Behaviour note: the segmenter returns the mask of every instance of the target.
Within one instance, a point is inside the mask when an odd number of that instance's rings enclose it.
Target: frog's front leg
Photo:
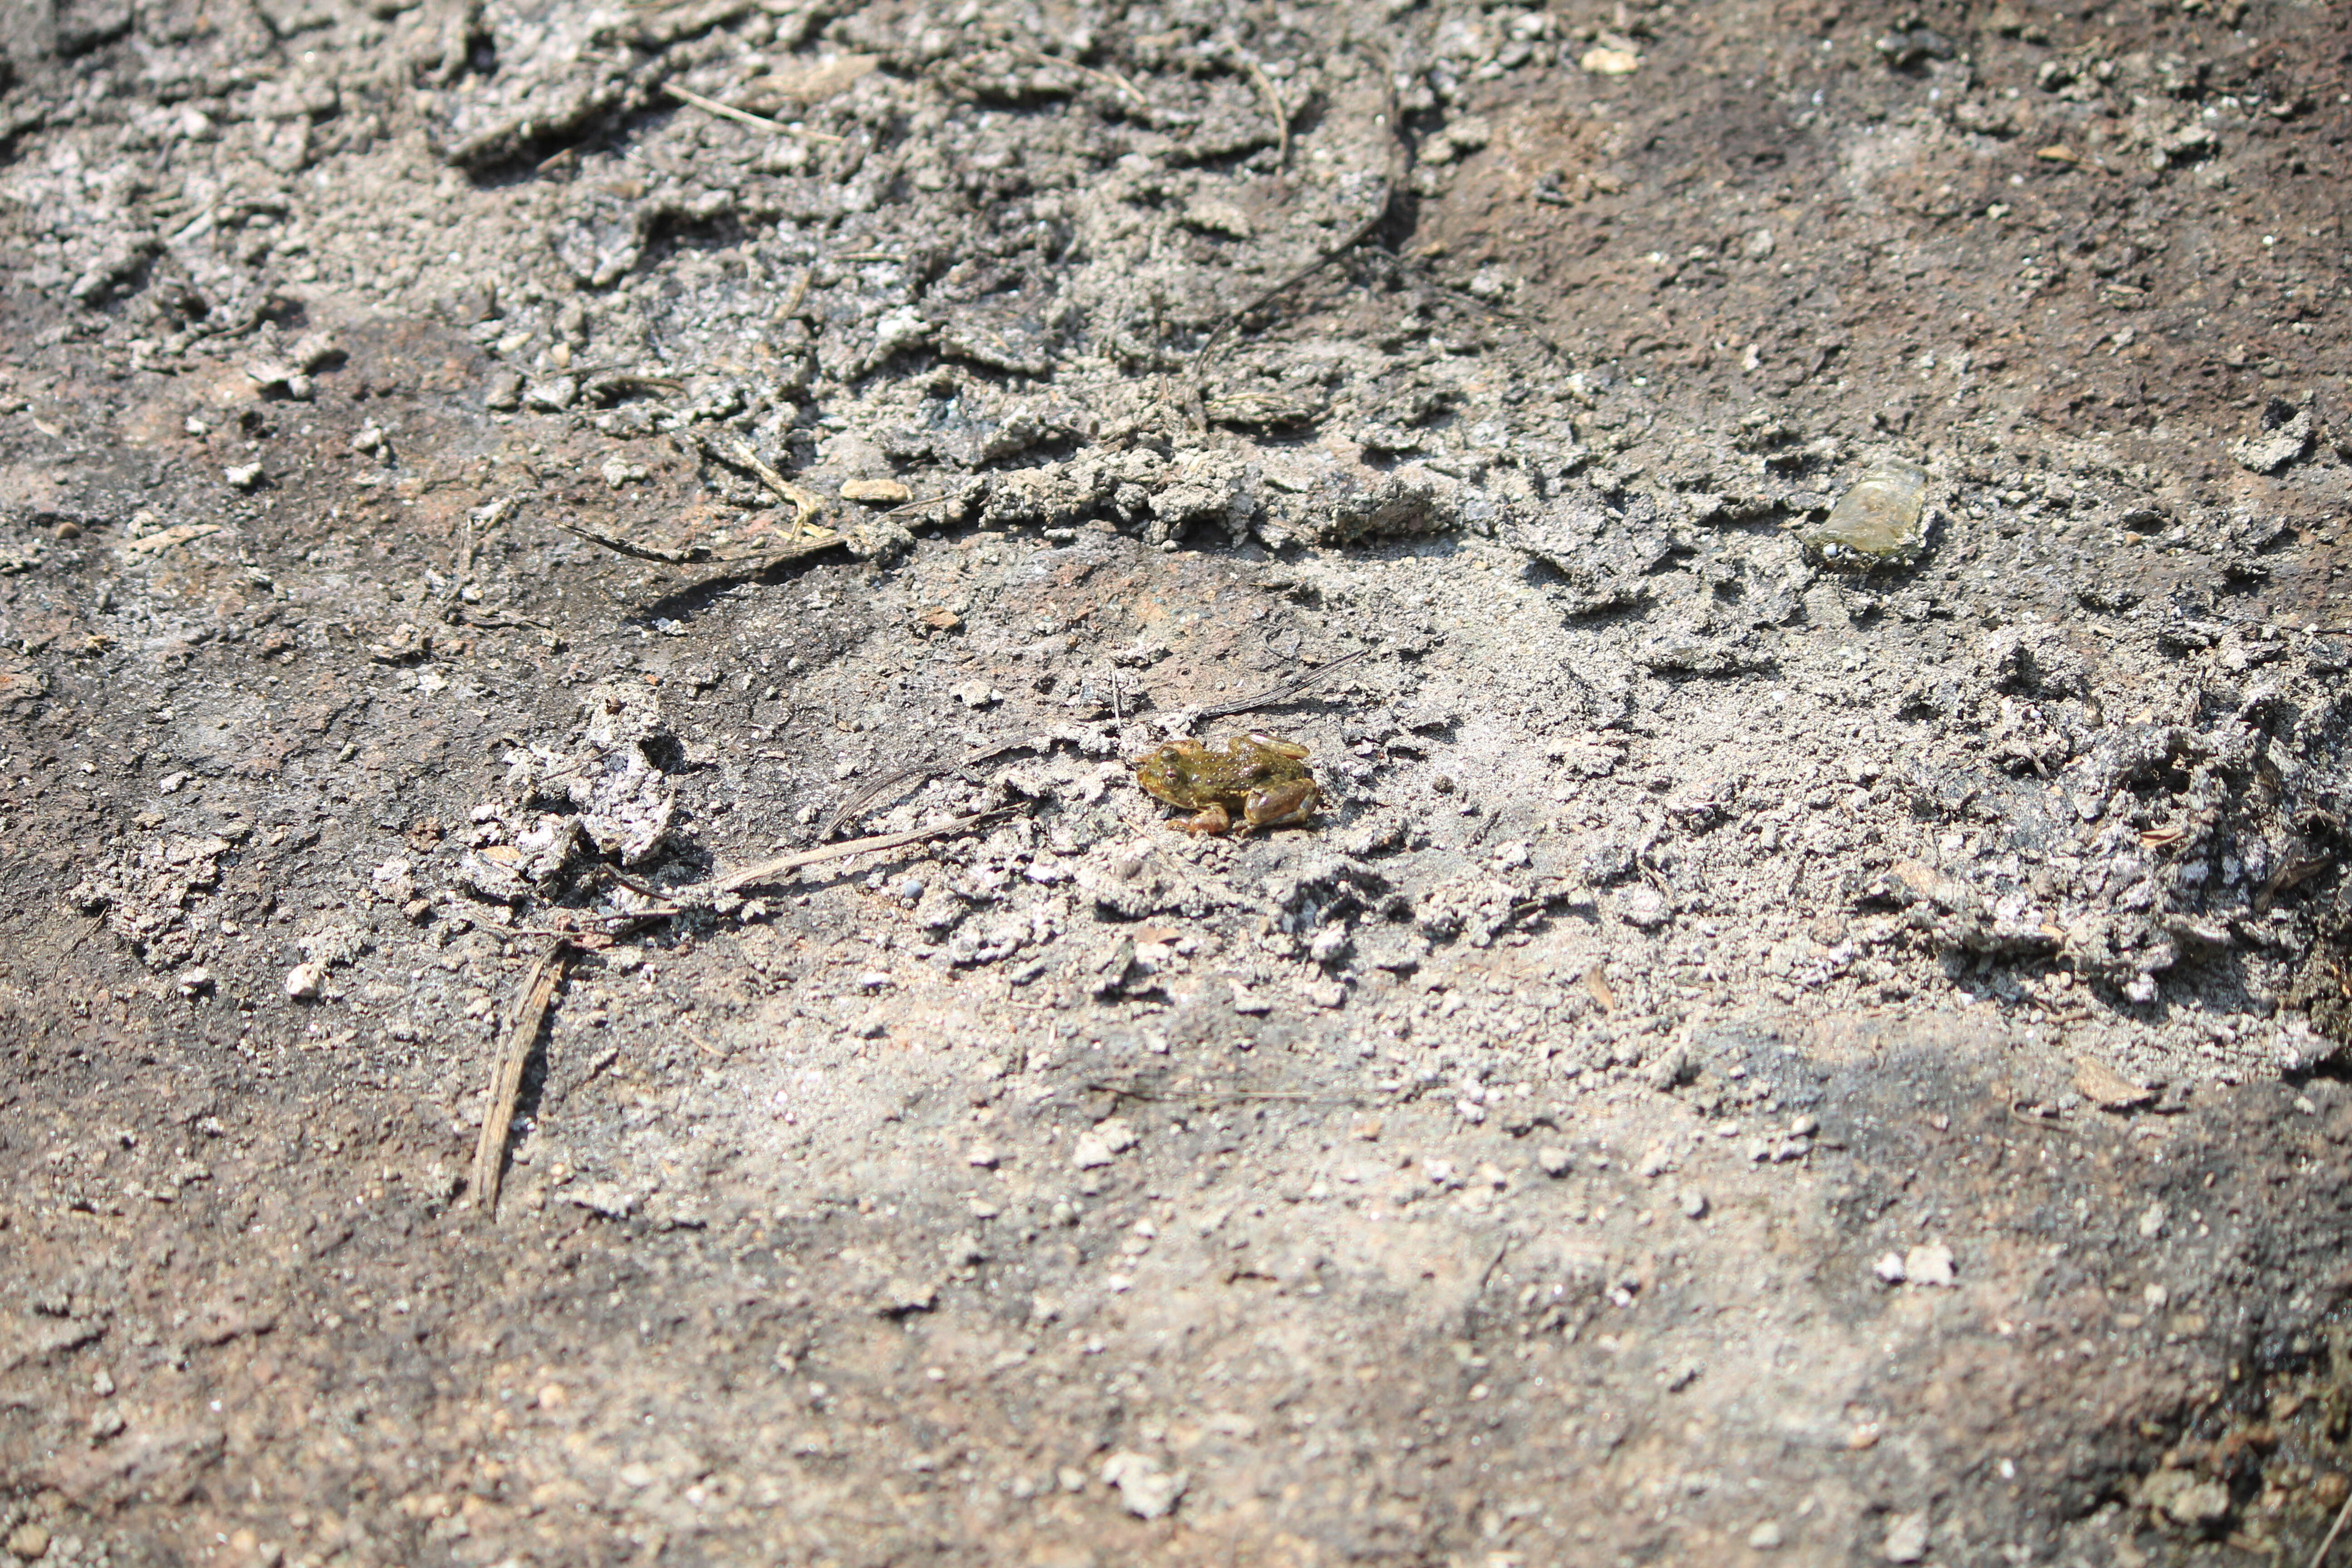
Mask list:
[[[1244,805],[1245,827],[1264,827],[1296,825],[1312,817],[1319,803],[1319,794],[1312,780],[1299,780],[1259,788],[1250,793]]]
[[[1221,804],[1211,804],[1192,817],[1178,818],[1178,825],[1192,834],[1223,835],[1232,826],[1232,818],[1226,808]]]

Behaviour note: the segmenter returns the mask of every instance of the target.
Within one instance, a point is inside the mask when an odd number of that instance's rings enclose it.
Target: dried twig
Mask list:
[[[1270,77],[1255,56],[1246,56],[1244,63],[1253,82],[1265,100],[1278,133],[1277,171],[1286,168],[1290,155],[1290,133],[1289,114]]]
[[[573,947],[569,937],[559,937],[551,942],[532,969],[510,1024],[492,1086],[474,1163],[473,1187],[477,1205],[487,1216],[495,1215],[503,1173],[506,1149],[524,1069]]]
[[[699,546],[674,549],[641,544],[575,521],[559,521],[555,526],[578,537],[626,556],[674,565],[683,565],[709,559],[709,550]]]
[[[688,89],[673,82],[665,82],[662,87],[669,95],[710,113],[752,127],[826,144],[841,144],[846,138],[790,125],[737,109]]]
[[[883,850],[953,834],[1017,814],[1028,808],[1026,803],[974,814],[909,831],[851,840],[785,856],[704,883],[667,890],[668,898],[682,904],[709,899],[752,886],[774,883],[803,867],[867,852]]]
[[[783,304],[772,319],[779,322],[787,321],[797,315],[807,296],[813,279],[813,269],[803,268],[796,279]]]
[[[759,570],[820,552],[844,542],[836,531],[803,522],[805,536],[796,535],[772,546],[721,556],[705,545],[673,549],[638,543],[575,521],[559,521],[556,526],[584,540],[625,555],[675,566],[712,563],[730,573]]]
[[[1048,55],[1030,46],[1013,44],[1007,46],[1008,51],[1044,64],[1064,67],[1108,84],[1126,93],[1134,101],[1139,103],[1145,101],[1144,94],[1129,81],[1116,73],[1083,65],[1072,60]]]
[[[2352,1499],[2348,1499],[2338,1512],[2331,1527],[2310,1560],[2307,1568],[2321,1568],[2326,1554],[2352,1515]]]
[[[1359,226],[1302,267],[1264,290],[1221,321],[1195,355],[1191,370],[1188,401],[1195,426],[1206,427],[1204,377],[1210,361],[1239,323],[1323,269],[1328,265],[1370,237],[1387,218],[1410,171],[1411,155],[1398,123],[1398,111],[1393,76],[1389,62],[1377,57],[1369,47],[1358,43],[1357,47],[1373,66],[1382,89],[1384,108],[1381,119],[1389,147],[1381,195]]]
[[[795,508],[795,533],[811,528],[814,518],[824,509],[823,498],[790,481],[758,456],[748,444],[738,441],[724,447],[706,437],[702,441],[706,450],[724,461],[732,461],[759,477],[778,497]]]
[[[872,782],[845,799],[827,818],[818,833],[819,843],[828,840],[841,823],[883,797],[911,784],[1018,750],[1040,748],[1042,742],[1031,739],[1019,739],[976,748],[953,761],[928,760]]]
[[[1189,710],[1197,718],[1205,719],[1232,715],[1271,706],[1286,700],[1333,673],[1348,667],[1377,651],[1377,647],[1367,647],[1339,657],[1322,666],[1275,687],[1234,700]]]

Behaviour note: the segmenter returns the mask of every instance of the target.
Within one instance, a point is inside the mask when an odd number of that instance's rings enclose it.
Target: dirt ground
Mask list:
[[[354,0],[14,0],[0,32],[0,1549],[38,1563],[2305,1563],[2352,1494],[2352,918],[2343,886],[2352,729],[2347,186],[2352,20],[2319,0],[1297,5]],[[1157,747],[1259,730],[1307,748],[1318,808],[1306,823],[1194,837],[1137,780]],[[1902,461],[1928,476],[1917,531],[1885,561],[1837,560],[1814,535],[1838,496]],[[494,1213],[473,1172],[495,1073],[550,952],[561,978],[527,1060]],[[924,831],[894,846],[758,871],[828,842]]]

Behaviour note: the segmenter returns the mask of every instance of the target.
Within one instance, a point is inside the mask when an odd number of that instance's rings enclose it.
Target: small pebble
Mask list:
[[[28,1562],[39,1559],[47,1552],[51,1537],[47,1528],[37,1523],[26,1523],[18,1527],[7,1537],[6,1549],[18,1559]]]
[[[1883,1552],[1885,1561],[1901,1563],[1918,1562],[1926,1556],[1929,1536],[1929,1517],[1925,1510],[1898,1515],[1891,1523],[1884,1539]]]
[[[1663,894],[1654,888],[1643,885],[1629,889],[1620,900],[1620,912],[1627,923],[1639,930],[1649,931],[1664,926],[1672,917],[1672,906]]]
[[[257,462],[242,465],[231,466],[224,470],[224,479],[230,485],[240,489],[250,489],[258,483],[262,476],[262,464]]]
[[[1672,1157],[1663,1146],[1653,1146],[1642,1157],[1636,1168],[1636,1173],[1644,1179],[1654,1178],[1664,1173],[1672,1167]]]
[[[980,1142],[971,1146],[965,1156],[967,1163],[982,1169],[992,1169],[999,1163],[1000,1156],[994,1146],[985,1142]]]
[[[1905,1276],[1911,1283],[1933,1287],[1951,1287],[1956,1284],[1955,1258],[1949,1247],[1939,1242],[1913,1247],[1906,1255],[1903,1261]]]
[[[1696,1220],[1703,1218],[1709,1210],[1709,1201],[1704,1193],[1691,1188],[1683,1194],[1680,1200],[1682,1210],[1687,1218]]]
[[[316,1000],[321,993],[325,978],[323,969],[316,963],[305,963],[295,966],[287,973],[284,984],[287,995],[296,1001]]]
[[[1104,1483],[1118,1489],[1128,1510],[1139,1518],[1148,1520],[1163,1517],[1171,1511],[1186,1488],[1188,1479],[1183,1472],[1170,1473],[1153,1458],[1124,1450],[1112,1455],[1103,1463],[1099,1474]]]
[[[1535,1155],[1535,1162],[1538,1170],[1547,1177],[1557,1178],[1566,1175],[1573,1167],[1573,1158],[1569,1151],[1554,1146],[1538,1148]]]
[[[1776,1521],[1765,1521],[1755,1526],[1748,1535],[1748,1544],[1751,1550],[1761,1552],[1776,1551],[1784,1542],[1781,1528]]]
[[[1899,1254],[1890,1251],[1880,1258],[1874,1265],[1874,1272],[1881,1280],[1890,1284],[1901,1284],[1907,1278],[1905,1258]]]

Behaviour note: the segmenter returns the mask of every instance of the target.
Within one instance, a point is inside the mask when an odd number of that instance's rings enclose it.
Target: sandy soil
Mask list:
[[[2346,19],[2321,4],[1066,6],[47,1],[6,12],[0,103],[0,1548],[48,1563],[2200,1563],[2306,1559],[2347,1499],[2352,927],[2340,889],[2347,788]],[[1305,747],[1318,798],[1307,824],[1196,838],[1136,781],[1158,747],[1259,731]],[[1874,563],[1821,547],[1837,498],[1906,462],[1928,479],[1915,538]],[[475,1167],[500,1060],[524,1062],[494,1211]],[[746,877],[777,859],[873,835],[903,841]]]

